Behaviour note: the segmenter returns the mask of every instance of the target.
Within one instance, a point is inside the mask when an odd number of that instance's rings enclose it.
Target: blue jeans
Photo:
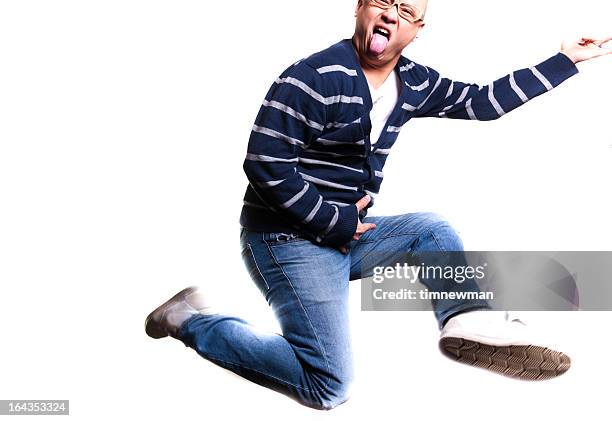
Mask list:
[[[392,266],[400,253],[424,251],[463,251],[462,241],[450,225],[435,213],[413,213],[395,216],[365,217],[362,222],[376,224],[377,228],[364,233],[359,240],[351,241],[348,254],[344,254],[336,249],[318,245],[295,234],[255,232],[240,227],[240,238],[243,259],[253,281],[267,301],[279,322],[283,334],[261,332],[241,318],[226,314],[206,315],[194,315],[181,326],[179,337],[185,345],[194,348],[201,356],[258,384],[282,393],[311,408],[330,409],[346,401],[349,396],[349,389],[354,377],[348,313],[349,281],[372,276],[373,266]],[[459,302],[441,301],[433,304],[434,312],[440,326],[456,313],[478,308],[490,308],[485,301],[465,301]],[[443,291],[448,282],[423,282],[430,291]],[[475,289],[466,282],[463,287]]]

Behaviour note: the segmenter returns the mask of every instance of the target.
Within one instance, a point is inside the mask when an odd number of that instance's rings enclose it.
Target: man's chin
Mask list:
[[[378,65],[384,65],[391,61],[394,56],[388,48],[378,54],[368,49],[365,53],[366,61]]]

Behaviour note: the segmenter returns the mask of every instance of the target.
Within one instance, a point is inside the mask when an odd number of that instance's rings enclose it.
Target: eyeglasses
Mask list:
[[[369,3],[374,6],[382,9],[387,10],[397,5],[398,7],[398,12],[399,16],[411,23],[416,23],[423,20],[424,14],[418,7],[410,3],[397,0],[369,0]]]

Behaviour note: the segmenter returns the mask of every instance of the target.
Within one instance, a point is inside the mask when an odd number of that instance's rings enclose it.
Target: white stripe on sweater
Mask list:
[[[322,196],[319,195],[318,201],[306,218],[302,221],[303,224],[307,224],[312,221],[312,220],[320,208],[321,206],[323,201]]]
[[[276,83],[278,84],[287,83],[295,86],[299,88],[309,95],[314,99],[326,105],[338,103],[354,103],[363,104],[363,98],[359,96],[347,97],[349,96],[340,95],[328,97],[324,97],[319,93],[300,80],[292,77],[287,77],[285,78],[277,78]]]
[[[339,103],[346,103],[351,104],[355,103],[359,104],[363,104],[363,98],[359,96],[353,96],[351,97],[342,95],[338,95],[325,98],[324,104],[327,105]]]
[[[306,180],[311,182],[311,183],[340,189],[345,190],[357,191],[359,189],[356,187],[348,186],[320,179],[301,172],[299,172],[302,177]]]
[[[353,69],[349,69],[344,66],[340,65],[328,65],[330,66],[326,66],[318,68],[317,70],[319,74],[323,74],[333,72],[341,72],[345,73],[350,76],[357,76],[357,71]]]
[[[281,204],[281,208],[282,207],[286,209],[293,205],[294,204],[301,198],[305,195],[310,185],[304,181],[304,185],[303,189],[290,199],[287,201]]]
[[[338,146],[345,145],[345,146],[352,145],[364,145],[365,143],[364,139],[362,139],[356,142],[349,142],[335,141],[322,138],[319,138],[314,141],[316,142],[325,145],[334,145]]]
[[[263,134],[272,137],[282,140],[294,145],[298,145],[303,148],[305,143],[300,140],[291,137],[284,134],[271,129],[255,125],[254,125],[252,131]]]
[[[538,71],[535,67],[530,67],[531,72],[533,73],[535,77],[539,79],[540,81],[546,88],[549,91],[553,89],[553,85],[546,79],[544,75]]]
[[[264,155],[260,155],[248,153],[247,152],[246,159],[250,161],[269,162],[286,162],[284,163],[298,162],[298,158],[287,159],[279,158]]]
[[[325,127],[328,128],[343,128],[349,125],[354,124],[358,124],[361,122],[361,118],[359,118],[354,121],[350,123],[345,123],[335,122],[327,123]]]
[[[415,63],[413,62],[410,63],[406,65],[400,67],[400,72],[404,72],[409,70],[415,67]]]
[[[445,99],[448,99],[452,94],[454,90],[454,81],[451,81],[451,83],[447,92]]]
[[[266,209],[266,210],[270,209],[266,206],[264,206],[250,202],[249,202],[245,200],[244,199],[243,204],[247,206],[262,209]]]
[[[477,118],[472,108],[472,98],[470,98],[466,103],[466,110],[471,120],[477,120]]]
[[[295,118],[309,126],[317,130],[322,131],[324,128],[324,126],[314,121],[309,119],[305,116],[292,108],[284,104],[277,101],[272,101],[264,100],[262,105],[265,107],[269,107],[277,109]]]
[[[518,85],[517,83],[513,72],[509,77],[510,84],[512,88],[517,95],[521,100],[525,104],[529,99],[525,93],[523,91]]]
[[[335,211],[334,216],[333,216],[331,221],[327,228],[326,228],[322,234],[322,236],[325,236],[326,235],[333,229],[337,222],[339,217],[339,211],[337,206],[333,205],[332,205]]]
[[[339,202],[337,201],[325,200],[326,203],[333,204],[342,207],[350,206],[353,204],[349,203]]]
[[[491,103],[500,117],[504,115],[506,113],[505,112],[497,100],[494,95],[494,85],[492,82],[489,86],[488,94],[488,98]]]
[[[463,101],[466,97],[469,91],[470,87],[471,86],[466,86],[462,92],[460,96],[456,102],[455,104],[457,104]]]
[[[417,108],[417,109],[421,109],[427,102],[440,85],[442,80],[443,79],[439,76],[437,81],[434,87],[426,98]]]
[[[298,162],[304,162],[304,163],[317,165],[332,166],[342,168],[356,172],[363,173],[363,170],[354,168],[347,166],[331,162],[312,159],[300,157]]]
[[[455,103],[444,108],[442,112],[438,114],[441,117],[446,117],[447,112],[455,106],[463,101],[469,92],[470,86],[466,86],[463,90],[460,96]]]
[[[421,84],[417,86],[415,86],[411,85],[406,82],[405,83],[410,89],[414,91],[419,92],[429,87],[430,83],[429,79],[426,80],[426,81]]]
[[[285,181],[285,179],[281,179],[283,180],[278,180],[263,182],[256,182],[255,184],[262,187],[273,187],[278,185]]]
[[[361,154],[342,154],[331,152],[324,151],[320,151],[310,148],[306,150],[306,151],[310,153],[324,155],[336,157],[354,157],[365,158],[365,155]]]

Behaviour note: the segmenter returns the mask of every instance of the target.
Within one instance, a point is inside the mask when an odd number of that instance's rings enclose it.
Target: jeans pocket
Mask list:
[[[246,243],[242,250],[242,258],[244,263],[251,278],[261,293],[265,296],[270,289],[268,284],[260,270],[256,260],[250,243]]]
[[[306,242],[311,241],[306,238],[298,234],[293,233],[275,232],[268,232],[263,234],[263,239],[267,244],[271,246],[290,243],[302,242]]]

